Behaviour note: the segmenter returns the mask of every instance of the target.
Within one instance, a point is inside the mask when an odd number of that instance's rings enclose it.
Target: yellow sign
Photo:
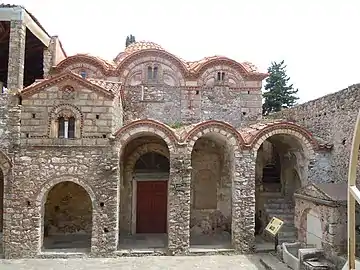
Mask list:
[[[275,237],[279,231],[282,226],[284,222],[281,220],[275,217],[274,216],[266,227],[265,230],[271,234],[271,235]]]

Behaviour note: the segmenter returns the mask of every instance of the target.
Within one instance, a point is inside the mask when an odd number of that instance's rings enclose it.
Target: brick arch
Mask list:
[[[82,54],[78,54],[78,55],[71,56],[66,58],[59,63],[54,69],[55,73],[63,71],[70,66],[79,63],[83,63],[88,64],[100,70],[103,75],[108,75],[109,71],[109,67],[104,63],[104,61],[96,57],[89,55]]]
[[[193,147],[197,139],[209,133],[217,133],[222,135],[226,137],[230,143],[236,146],[240,147],[245,143],[240,133],[233,127],[229,124],[224,122],[214,120],[210,120],[196,125],[193,129],[188,132],[184,140],[186,142],[192,147]]]
[[[199,66],[197,71],[196,72],[197,77],[199,78],[209,69],[215,66],[221,65],[225,65],[230,67],[240,74],[240,75],[244,77],[245,76],[249,73],[244,66],[237,62],[229,58],[225,57],[218,57],[216,58],[207,60]]]
[[[134,169],[136,163],[139,158],[143,155],[147,153],[152,152],[162,155],[169,159],[170,157],[168,148],[166,146],[155,143],[148,143],[150,144],[145,144],[138,147],[127,157],[125,159],[125,167],[124,171],[127,173],[132,173]]]
[[[11,169],[12,167],[12,163],[10,159],[4,152],[0,150],[0,168],[2,171],[4,177],[5,177],[10,174]]]
[[[40,190],[36,198],[36,205],[39,206],[43,206],[46,201],[47,197],[48,194],[51,189],[58,184],[64,182],[72,182],[78,185],[84,189],[88,194],[92,202],[92,206],[94,210],[96,207],[96,196],[94,192],[90,186],[86,183],[79,179],[69,175],[70,176],[66,175],[61,177],[53,179],[52,179],[41,186]]]
[[[166,125],[160,122],[153,120],[149,119],[140,120],[134,121],[126,125],[121,128],[115,133],[115,137],[121,144],[122,148],[130,141],[135,138],[139,135],[148,133],[159,137],[163,139],[166,143],[170,152],[175,148],[175,145],[178,141],[178,139],[174,132]]]
[[[96,222],[96,216],[95,212],[96,206],[96,196],[93,190],[89,185],[82,181],[77,178],[73,177],[69,175],[65,175],[58,178],[52,179],[41,186],[36,198],[35,204],[39,211],[38,212],[40,216],[38,220],[38,230],[37,230],[39,234],[37,240],[38,238],[38,252],[42,249],[44,233],[45,209],[45,204],[49,193],[52,189],[54,187],[58,184],[64,182],[70,182],[74,183],[78,185],[85,190],[90,198],[92,205],[92,217],[91,246],[91,250],[94,245],[97,238],[97,233],[95,224]]]
[[[317,143],[309,132],[305,129],[297,125],[290,123],[280,123],[270,126],[266,127],[263,129],[252,138],[250,145],[255,153],[264,141],[272,136],[277,135],[287,135],[291,136],[300,142],[302,146],[304,151],[308,156],[309,158],[313,158],[315,154],[314,155],[314,151],[319,147]]]
[[[80,109],[74,105],[66,103],[62,103],[64,104],[55,105],[57,106],[53,107],[49,114],[48,127],[48,136],[50,136],[52,127],[54,125],[54,121],[56,121],[58,117],[65,113],[65,114],[69,113],[73,115],[78,122],[76,124],[76,128],[79,128],[80,132],[79,133],[79,137],[81,137],[83,133],[84,120],[84,116]]]
[[[115,72],[117,76],[121,76],[121,74],[125,69],[127,66],[141,58],[147,57],[148,56],[152,56],[156,55],[158,57],[168,60],[176,66],[184,79],[187,77],[188,72],[187,68],[183,62],[178,58],[172,54],[168,52],[162,50],[150,49],[146,49],[131,54],[121,61],[117,67],[115,71]]]

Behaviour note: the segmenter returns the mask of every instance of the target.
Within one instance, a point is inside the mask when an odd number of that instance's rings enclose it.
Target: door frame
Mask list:
[[[139,179],[133,178],[132,185],[132,208],[131,213],[132,211],[131,218],[131,231],[132,235],[136,234],[137,222],[137,182],[152,181],[164,181],[168,182],[169,180],[168,178],[164,179],[165,178],[155,179],[157,178],[145,179]],[[168,200],[169,200],[168,196],[169,192],[168,193],[169,187],[169,183],[167,183],[167,216],[166,218],[168,222],[168,215],[169,207]]]

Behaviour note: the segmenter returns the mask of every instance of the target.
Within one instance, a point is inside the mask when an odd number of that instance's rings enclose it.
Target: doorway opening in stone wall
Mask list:
[[[156,136],[143,136],[133,139],[123,150],[120,168],[122,168],[121,176],[120,195],[120,224],[119,249],[161,249],[167,247],[168,193],[168,185],[170,168],[169,155],[169,151],[165,141]]]
[[[191,185],[190,226],[190,245],[192,249],[227,249],[231,248],[232,199],[232,183],[234,175],[234,148],[228,144],[229,140],[218,133],[209,133],[196,140],[191,155],[192,169]]]
[[[284,225],[279,233],[279,242],[290,241],[288,242],[296,241],[297,237],[297,231],[294,225],[294,192],[301,187],[302,180],[300,176],[305,177],[305,169],[308,159],[302,145],[299,140],[294,136],[286,134],[277,134],[268,138],[262,143],[257,152],[256,167],[255,175],[256,187],[255,236],[256,236],[257,246],[266,245],[268,241],[273,242],[263,230],[272,217],[276,217],[284,221]]]
[[[91,247],[92,219],[92,202],[90,196],[84,188],[74,182],[66,181],[55,185],[48,193],[44,207],[43,236],[43,250],[60,251],[69,251],[88,252]]]
[[[2,171],[0,168],[0,254],[4,253],[3,252],[3,223],[4,217],[3,219],[4,213],[4,176]]]

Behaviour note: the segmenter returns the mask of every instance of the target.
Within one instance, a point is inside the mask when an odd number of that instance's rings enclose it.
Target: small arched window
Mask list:
[[[147,74],[148,80],[151,80],[153,76],[153,68],[150,66],[148,66],[148,76]]]
[[[84,70],[83,69],[80,73],[80,75],[84,80],[87,76],[87,72]]]
[[[73,117],[66,118],[64,117],[59,117],[58,120],[58,138],[75,138],[75,118]]]
[[[154,67],[153,70],[153,75],[152,79],[156,80],[158,75],[158,67]]]

